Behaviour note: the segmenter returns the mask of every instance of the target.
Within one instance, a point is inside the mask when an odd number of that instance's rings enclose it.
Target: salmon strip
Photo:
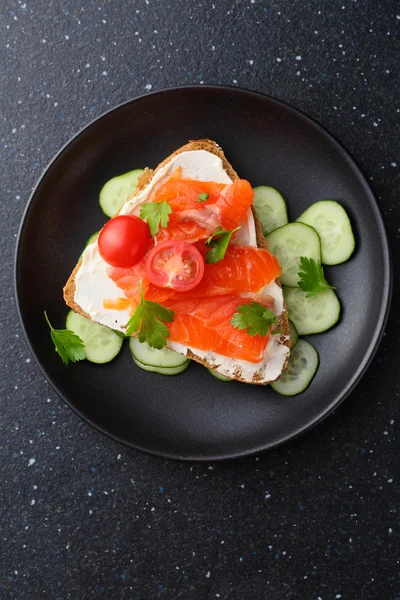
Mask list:
[[[181,171],[177,170],[167,181],[156,190],[153,201],[158,202],[167,201],[173,211],[170,217],[168,227],[161,229],[156,237],[158,242],[172,239],[193,242],[205,238],[214,233],[219,225],[226,229],[233,229],[245,219],[247,211],[253,202],[254,194],[252,187],[248,181],[240,179],[230,184],[224,184],[180,178]],[[200,194],[208,195],[207,200],[199,199]]]
[[[238,330],[230,322],[233,316],[237,311],[238,306],[251,303],[251,299],[238,296],[216,296],[216,297],[186,300],[177,300],[172,298],[165,302],[164,306],[173,310],[175,314],[173,322],[169,325],[170,339],[181,344],[202,350],[209,350],[236,359],[256,363],[262,360],[268,340],[268,336],[249,336],[245,330]]]

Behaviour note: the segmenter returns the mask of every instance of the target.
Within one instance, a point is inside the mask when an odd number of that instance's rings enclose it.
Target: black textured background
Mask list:
[[[146,91],[188,83],[218,83],[248,87],[288,101],[320,121],[345,144],[367,174],[383,209],[394,252],[398,252],[400,234],[399,181],[399,85],[398,75],[400,3],[390,0],[325,2],[292,0],[195,2],[191,0],[95,1],[5,1],[0,18],[0,94],[1,252],[0,289],[1,377],[0,598],[105,599],[270,600],[395,600],[400,598],[399,567],[399,386],[398,377],[399,340],[398,275],[395,284],[393,308],[382,346],[362,382],[335,414],[305,436],[264,455],[230,463],[188,465],[161,460],[130,451],[105,438],[78,419],[51,390],[31,358],[17,318],[12,281],[14,246],[20,220],[31,190],[49,160],[74,133],[105,110]]]

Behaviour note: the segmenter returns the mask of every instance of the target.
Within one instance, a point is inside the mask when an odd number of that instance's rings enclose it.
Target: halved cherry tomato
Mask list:
[[[142,259],[148,247],[151,238],[149,227],[146,222],[138,217],[131,215],[121,215],[115,217],[108,221],[99,234],[98,245],[100,254],[105,261],[109,264],[116,267],[129,267],[134,265]]]
[[[204,274],[204,260],[200,252],[192,245],[183,241],[179,241],[169,240],[156,245],[148,254],[145,265],[146,269],[146,273],[151,282],[160,287],[169,287],[178,291],[187,291],[192,289],[199,284]]]

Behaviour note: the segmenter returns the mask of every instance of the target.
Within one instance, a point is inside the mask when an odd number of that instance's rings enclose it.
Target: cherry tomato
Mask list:
[[[160,287],[169,287],[178,291],[187,291],[192,289],[199,284],[204,274],[204,260],[198,249],[189,243],[182,241],[169,240],[156,245],[148,254],[145,265],[147,275],[151,282]]]
[[[142,259],[148,247],[151,238],[149,228],[146,222],[138,217],[130,215],[121,215],[113,218],[104,226],[99,235],[98,244],[100,254],[105,261],[109,264],[116,267],[129,267],[134,265]]]

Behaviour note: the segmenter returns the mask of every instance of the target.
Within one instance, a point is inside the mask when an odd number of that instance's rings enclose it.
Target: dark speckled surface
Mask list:
[[[230,463],[190,465],[160,460],[127,450],[97,433],[72,413],[49,387],[30,356],[17,317],[12,281],[14,246],[20,220],[32,187],[56,151],[80,128],[107,109],[146,91],[187,83],[217,83],[238,85],[268,93],[299,107],[325,125],[360,162],[378,197],[386,220],[394,254],[398,253],[400,236],[398,43],[400,3],[344,0],[333,3],[289,1],[224,1],[194,3],[190,1],[84,2],[7,1],[1,21],[0,121],[1,225],[0,319],[1,353],[0,399],[1,497],[0,598],[100,599],[271,600],[395,600],[400,598],[399,565],[399,343],[398,274],[395,278],[393,309],[382,345],[362,382],[337,412],[305,436],[264,455]]]

